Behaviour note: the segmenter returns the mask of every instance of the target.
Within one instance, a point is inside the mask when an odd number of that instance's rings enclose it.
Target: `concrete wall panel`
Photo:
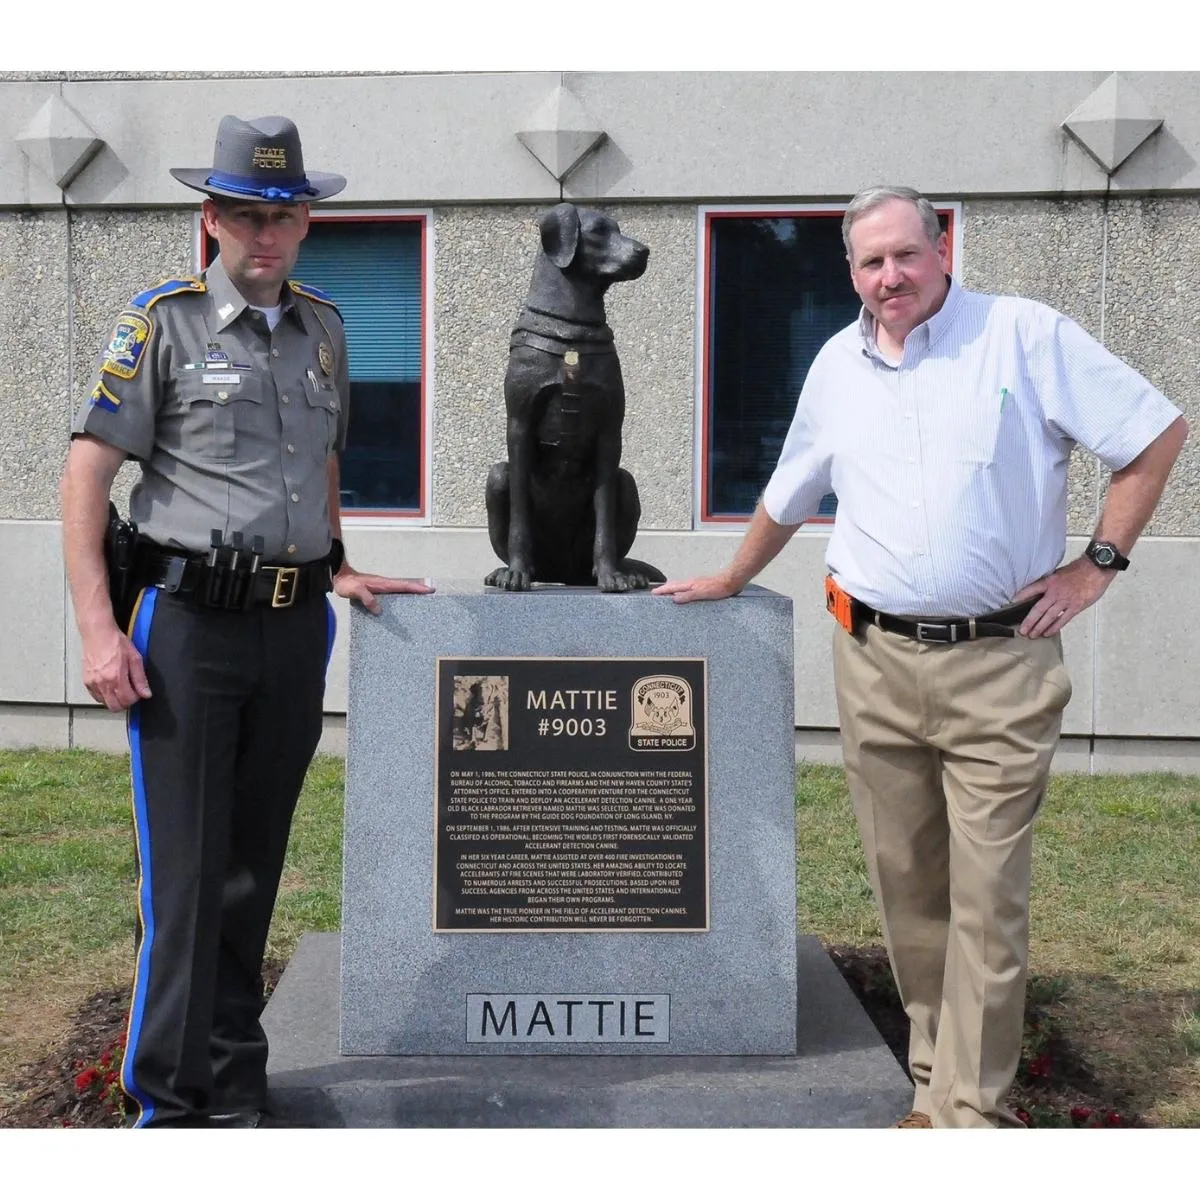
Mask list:
[[[1200,276],[1200,197],[1170,196],[1112,200],[1109,211],[1108,268],[1105,341],[1109,348],[1145,376],[1185,412],[1193,433],[1176,463],[1167,489],[1146,533],[1168,535],[1200,533],[1200,438],[1194,431],[1200,428],[1200,309],[1196,302],[1196,286]]]
[[[0,628],[5,631],[0,643],[0,702],[18,702],[26,704],[60,704],[64,702],[65,616],[65,595],[58,521],[0,521],[0,560],[6,564],[6,576],[13,584],[0,589]]]
[[[1193,607],[1197,581],[1200,577],[1200,543],[1194,539],[1151,538],[1140,540],[1131,556],[1131,568],[1112,584],[1096,608],[1097,641],[1095,659],[1096,712],[1094,730],[1097,736],[1191,738],[1200,730],[1200,630],[1187,616]]]
[[[1200,569],[1200,540],[1151,537],[1138,545],[1135,568],[1115,582],[1098,606],[1068,626],[1063,646],[1075,693],[1063,720],[1065,734],[1200,739],[1200,715],[1195,682],[1200,661],[1200,634],[1190,634],[1186,625],[1163,625],[1161,613],[1183,610],[1190,583]],[[6,639],[0,647],[1,702],[67,703],[97,710],[82,687],[78,641],[59,567],[57,522],[0,522],[0,558],[42,563],[20,595],[20,614],[9,616],[5,627],[27,629],[23,638]],[[796,724],[804,728],[835,729],[837,724],[830,663],[830,622],[821,602],[825,534],[801,532],[760,576],[759,583],[792,596],[795,604]],[[496,563],[483,529],[438,530],[349,524],[345,534],[351,560],[363,570],[416,578],[480,580]],[[727,563],[738,543],[738,534],[646,531],[635,544],[635,552],[677,578],[716,571]],[[336,599],[339,632],[328,677],[326,709],[341,714],[346,708],[348,604]],[[68,672],[64,698],[61,679],[64,639]],[[1084,541],[1072,538],[1067,556],[1076,555]],[[17,688],[32,678],[35,688]]]
[[[168,175],[168,167],[208,165],[217,122],[226,113],[250,116],[285,111],[299,122],[313,169],[341,172],[351,181],[339,204],[553,200],[560,186],[515,137],[561,79],[575,93],[607,141],[566,178],[567,195],[624,199],[846,197],[874,179],[909,181],[933,193],[968,195],[1052,194],[1106,190],[1105,173],[1059,126],[1109,72],[915,72],[543,72],[350,75],[100,78],[4,82],[0,115],[0,205],[57,204],[61,197],[11,142],[47,96],[58,90],[107,144],[66,193],[71,206],[186,205],[188,192]],[[1125,75],[1166,123],[1115,172],[1112,191],[1200,189],[1200,113],[1193,101],[1198,76],[1184,72],[1132,72]],[[906,131],[903,139],[847,138],[846,128],[871,129],[897,125]]]
[[[434,316],[435,392],[432,465],[433,523],[440,526],[483,526],[486,522],[484,495],[486,476],[492,464],[506,457],[503,386],[509,336],[525,295],[540,242],[536,221],[540,209],[507,207],[445,208],[435,212]]]
[[[65,446],[69,372],[68,357],[70,319],[68,267],[68,224],[66,212],[0,213],[0,356],[5,368],[0,373],[0,501],[0,518],[55,519],[58,515],[57,481]]]
[[[1104,189],[1104,173],[1058,126],[1105,77],[1105,72],[1010,73],[1006,72],[918,73],[807,72],[567,73],[566,82],[609,135],[608,143],[566,180],[567,194],[621,198],[722,197],[848,197],[866,184],[884,180],[914,185],[931,194],[1030,193]],[[1193,104],[1181,100],[1174,114],[1182,142],[1200,143],[1200,122],[1193,119]],[[847,130],[902,128],[903,138],[849,137]]]
[[[0,750],[13,750],[39,748],[48,749],[67,749],[70,745],[70,731],[71,711],[63,705],[38,705],[0,703]]]

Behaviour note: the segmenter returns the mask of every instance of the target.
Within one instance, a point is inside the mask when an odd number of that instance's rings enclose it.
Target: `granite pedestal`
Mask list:
[[[817,939],[802,935],[798,945],[800,992],[794,1024],[798,1031],[796,1055],[698,1056],[462,1055],[344,1056],[338,1051],[338,934],[307,934],[269,1000],[263,1021],[270,1045],[268,1084],[272,1113],[282,1122],[304,1128],[881,1128],[909,1112],[913,1087]]]
[[[879,1127],[893,1122],[910,1108],[912,1085],[815,937],[796,938],[791,601],[756,587],[725,604],[680,605],[644,594],[609,596],[563,589],[514,596],[441,582],[436,596],[385,599],[381,619],[356,612],[352,620],[342,934],[306,934],[262,1017],[270,1045],[268,1075],[271,1109],[282,1122],[307,1127],[555,1127],[594,1128]],[[706,898],[702,932],[434,932],[436,661],[446,657],[704,659],[706,766]],[[668,1036],[638,1041],[474,1041],[466,1019],[478,994],[531,997],[652,996],[669,1000]]]
[[[644,593],[605,595],[590,589],[546,588],[518,595],[441,582],[432,596],[384,597],[380,618],[355,610],[351,628],[340,984],[340,1050],[343,1055],[793,1055],[797,1044],[792,600],[757,586],[724,603],[681,605]],[[599,660],[701,660],[706,764],[706,897],[702,931],[435,931],[435,793],[438,728],[438,658],[461,659],[577,660],[581,681]],[[602,1006],[608,1017],[607,1033],[580,1036],[584,1018]],[[629,725],[629,694],[610,718]],[[564,1036],[564,1015],[577,1017],[575,1036]],[[515,715],[525,701],[524,693],[512,698]],[[496,761],[478,753],[461,761]]]

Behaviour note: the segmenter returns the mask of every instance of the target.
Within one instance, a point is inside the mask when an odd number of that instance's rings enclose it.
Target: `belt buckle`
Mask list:
[[[292,606],[296,597],[299,574],[299,567],[276,567],[276,578],[271,599],[271,608],[288,608]]]
[[[916,624],[916,641],[924,643],[950,644],[957,641],[957,627],[953,624],[918,622]]]

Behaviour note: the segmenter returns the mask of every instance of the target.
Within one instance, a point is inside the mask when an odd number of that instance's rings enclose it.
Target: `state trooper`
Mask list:
[[[135,979],[121,1084],[130,1098],[135,1127],[257,1126],[266,1106],[267,1043],[259,1019],[263,1007],[262,960],[295,804],[321,732],[325,673],[334,635],[330,589],[379,613],[378,593],[432,591],[423,583],[356,572],[345,560],[340,539],[338,452],[345,446],[350,392],[344,324],[330,296],[288,278],[309,225],[309,206],[344,189],[343,176],[305,171],[297,126],[278,115],[246,121],[226,115],[218,127],[212,168],[172,168],[175,179],[205,194],[201,217],[220,254],[200,277],[169,280],[136,295],[119,315],[75,418],[61,485],[65,563],[81,639],[84,682],[90,694],[112,711],[128,710],[138,875]],[[126,457],[140,467],[120,556],[105,552],[110,485]]]

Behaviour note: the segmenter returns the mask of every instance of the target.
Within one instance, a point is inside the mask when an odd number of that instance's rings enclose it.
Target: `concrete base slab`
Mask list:
[[[884,1127],[909,1111],[912,1085],[816,938],[798,939],[798,1052],[797,1056],[446,1056],[342,1056],[338,1053],[339,939],[337,934],[305,934],[267,1006],[263,1020],[271,1045],[268,1071],[272,1110],[288,1124],[306,1127],[401,1128],[713,1128]]]

